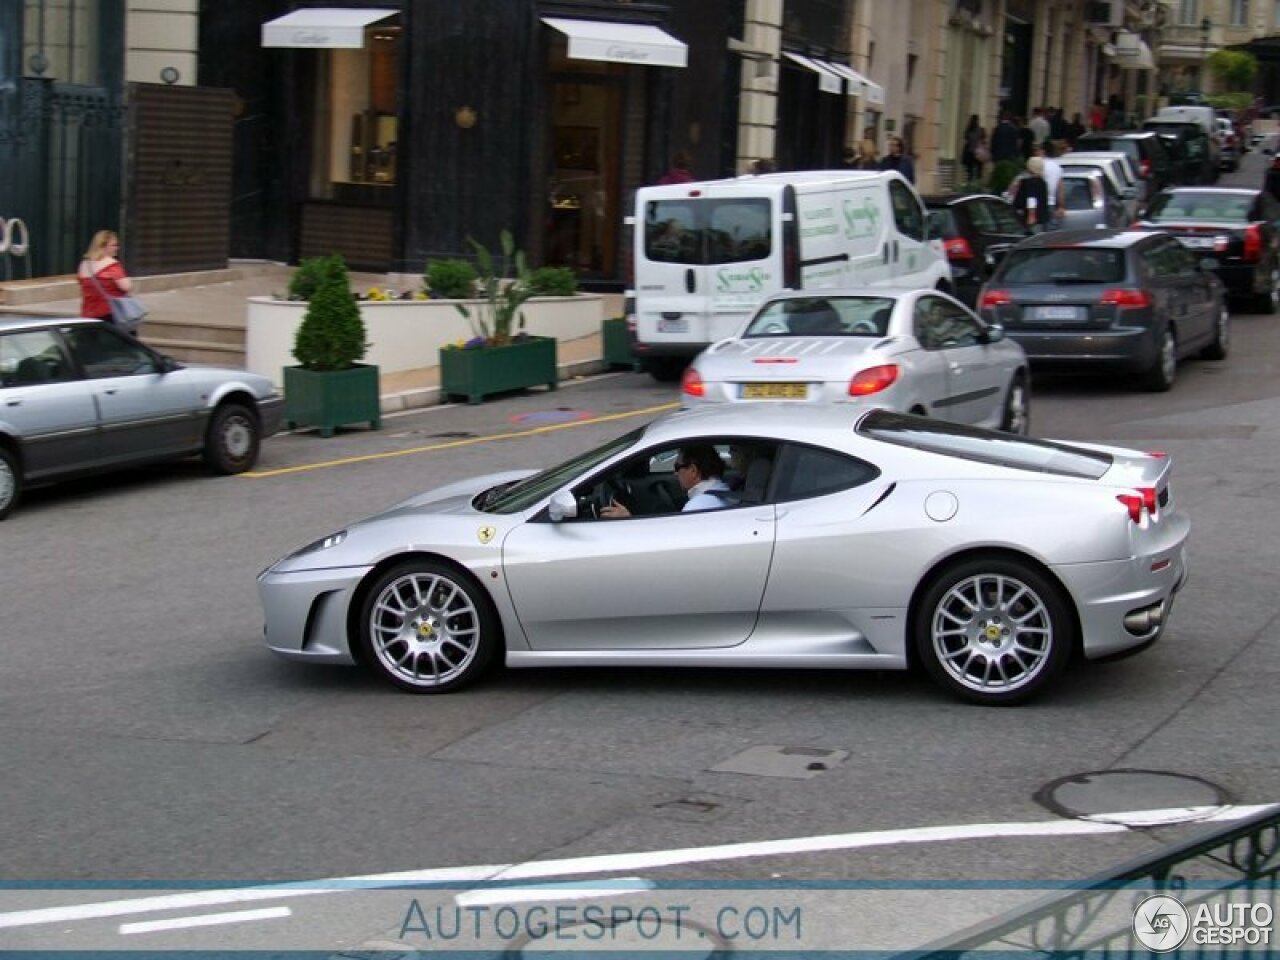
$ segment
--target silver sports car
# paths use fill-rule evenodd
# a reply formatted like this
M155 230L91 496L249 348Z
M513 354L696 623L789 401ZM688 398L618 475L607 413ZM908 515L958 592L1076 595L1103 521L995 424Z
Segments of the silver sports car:
M713 344L695 358L684 374L681 400L686 408L705 404L783 400L812 404L850 403L891 409L1021 433L1028 431L1030 407L1028 363L1020 345L1006 338L1000 326L987 323L954 298L935 289L825 290L782 294L764 302L736 337Z
M428 492L317 540L272 565L258 577L268 648L289 659L322 663L363 663L409 692L444 692L473 680L499 655L511 666L631 665L905 669L918 665L959 696L989 705L1023 701L1051 682L1075 653L1094 659L1140 650L1165 630L1173 595L1186 577L1185 545L1190 524L1172 496L1168 457L1120 449L1043 441L882 410L764 404L676 412L550 469L481 477Z

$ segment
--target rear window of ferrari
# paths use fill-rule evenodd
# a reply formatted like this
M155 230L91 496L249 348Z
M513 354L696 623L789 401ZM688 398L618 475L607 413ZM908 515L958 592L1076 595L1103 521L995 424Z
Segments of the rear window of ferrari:
M882 441L938 454L1010 468L1095 480L1101 478L1112 465L1113 459L1109 454L1053 442L881 410L875 410L863 417L855 428L859 434Z

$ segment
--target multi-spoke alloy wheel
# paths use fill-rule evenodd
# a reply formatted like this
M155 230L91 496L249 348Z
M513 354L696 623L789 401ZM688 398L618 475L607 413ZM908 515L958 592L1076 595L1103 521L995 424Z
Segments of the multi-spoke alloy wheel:
M362 640L367 659L376 670L402 689L423 693L442 692L458 687L477 677L488 664L494 650L494 619L488 600L470 578L443 565L424 560L406 563L387 572L374 584L365 603L362 620Z
M1071 624L1058 589L1035 570L1012 561L994 558L973 560L948 569L932 583L917 611L916 644L920 659L938 681L967 699L988 704L1015 703L1026 699L1061 672L1071 647Z

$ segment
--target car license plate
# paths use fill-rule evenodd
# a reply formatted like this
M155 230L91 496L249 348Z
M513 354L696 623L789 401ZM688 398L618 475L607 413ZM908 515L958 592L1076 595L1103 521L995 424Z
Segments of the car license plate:
M1074 321L1080 319L1080 308L1075 306L1039 306L1034 309L1033 315L1034 319L1044 321Z
M742 399L807 399L807 383L758 383L756 384L744 384L742 388Z
M669 317L664 316L658 318L658 331L662 333L684 333L688 332L688 320L685 316Z
M1211 237L1205 237L1186 236L1177 238L1186 247L1192 249L1212 249L1215 245L1215 238Z

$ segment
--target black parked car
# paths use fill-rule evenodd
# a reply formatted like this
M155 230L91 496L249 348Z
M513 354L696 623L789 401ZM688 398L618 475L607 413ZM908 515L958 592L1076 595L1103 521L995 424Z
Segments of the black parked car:
M1211 258L1216 261L1218 274L1230 296L1250 299L1259 312L1273 314L1280 308L1280 236L1277 231L1277 222L1280 218L1280 205L1266 190L1249 188L1222 188L1184 187L1162 192L1149 203L1137 227L1170 232L1199 258Z
M1175 175L1174 162L1164 142L1157 131L1098 131L1084 134L1076 140L1074 150L1081 151L1124 152L1130 157L1138 174L1147 184L1146 196L1154 196L1158 191L1174 185Z
M985 194L949 194L924 197L929 219L929 236L941 237L952 271L956 297L969 306L975 306L979 290L1009 247L1028 236L1028 232L1009 202L997 196Z
M1175 171L1174 182L1178 185L1198 185L1215 183L1219 176L1218 147L1198 123L1149 119L1143 123L1144 129L1152 130L1160 135L1175 157Z
M1178 359L1198 352L1207 359L1222 359L1227 354L1230 322L1222 282L1176 239L1164 233L1140 231L1064 230L1041 234L1025 240L1009 252L983 290L978 305L985 320L1002 325L1008 336L1022 346L1034 367L1138 371L1149 390L1168 391L1175 379Z

